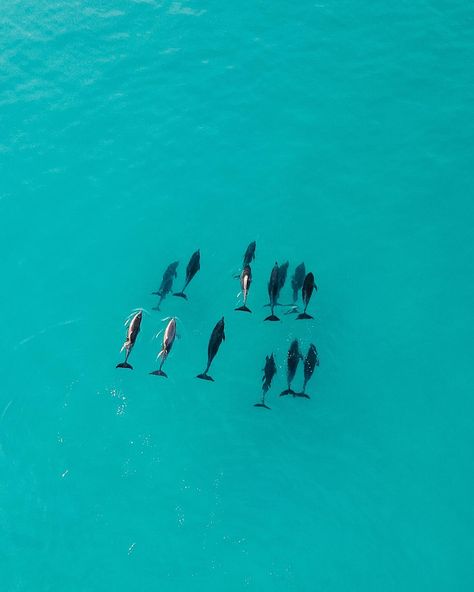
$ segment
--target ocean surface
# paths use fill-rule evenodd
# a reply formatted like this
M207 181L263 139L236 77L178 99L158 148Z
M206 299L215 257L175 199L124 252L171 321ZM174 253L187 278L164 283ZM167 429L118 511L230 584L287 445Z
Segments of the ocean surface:
M0 404L0 581L4 592L187 591L462 592L474 590L474 380L473 375L474 225L474 10L468 1L355 2L94 0L4 0L0 14L0 225L2 318ZM291 301L290 276L302 260L320 287L308 307L315 321L299 321L277 308L281 323L265 323L268 280L274 261L291 263L281 300ZM277 396L286 386L286 351L294 338L317 345L321 363L307 387L311 400ZM160 312L152 310L165 267L180 260L175 289L181 288L189 255L201 248L201 269L188 287L188 302L168 295ZM180 336L164 366L169 379L152 376L161 342L153 338L169 315L177 315ZM238 313L239 272L244 249L251 240L258 241L248 304L253 314ZM131 309L147 309L131 359L134 371L116 369ZM195 380L206 364L209 332L224 314L227 336L211 368L215 383ZM273 351L279 368L267 398L271 411L252 406L260 398L263 361ZM301 365L294 385L303 383Z

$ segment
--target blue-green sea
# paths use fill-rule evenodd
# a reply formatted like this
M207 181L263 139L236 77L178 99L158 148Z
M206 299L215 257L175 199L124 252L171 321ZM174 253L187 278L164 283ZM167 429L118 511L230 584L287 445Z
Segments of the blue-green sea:
M0 12L0 230L2 318L0 400L0 589L5 592L197 591L320 592L471 592L474 588L474 239L474 75L474 9L467 0L357 1L77 0L3 0ZM291 262L281 301L291 302L291 275L300 261L315 275L318 288L307 308L315 320L301 321L277 307L281 322L265 322L268 281L273 264ZM307 388L311 400L278 396L286 386L286 354L292 339L318 348L320 364ZM187 289L188 301L168 295L159 312L152 310L166 265L179 259L175 290L182 287L188 257L199 247L202 267ZM145 308L142 328L130 357L134 371L116 369L126 332L123 321L134 308ZM161 341L152 337L164 328L168 316L177 316L179 337L164 365L168 379L152 376ZM248 314L238 312L239 273L245 247L257 241ZM209 333L224 315L226 338L212 364L213 383L194 378L206 365ZM252 406L260 399L264 357L273 352L279 369L267 398L271 411ZM293 384L299 389L304 378L300 366Z

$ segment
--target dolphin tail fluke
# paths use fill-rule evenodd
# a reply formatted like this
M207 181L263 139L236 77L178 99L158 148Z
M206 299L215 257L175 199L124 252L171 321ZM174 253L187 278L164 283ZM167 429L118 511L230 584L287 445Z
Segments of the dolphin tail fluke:
M172 294L174 295L174 296L182 298L187 300L187 297L185 293L183 292L177 292Z
M294 391L290 388L288 388L280 393L280 396L283 396L291 394L292 395L296 395L295 391Z
M303 398L310 399L310 396L304 392L298 392L300 393L295 393L295 396L298 397Z
M270 410L272 409L264 403L263 402L261 403L257 403L253 405L256 407L260 407Z
M245 305L235 308L236 311L243 311L251 313L251 310Z
M297 320L308 319L314 319L314 317L310 315L305 312L302 312L304 313L300 313L297 317Z
M209 381L214 381L214 380L211 376L207 374L207 371L203 372L205 373L199 374L198 373L197 378Z
M167 378L167 374L163 371L160 368L159 370L155 370L155 371L149 373L152 375L162 376Z
M161 310L159 305L156 305L158 306L152 307L152 310L160 311Z
M116 365L116 368L122 368L133 369L132 365L127 362L123 362Z
M272 314L264 319L266 321L278 321L280 320L276 315Z

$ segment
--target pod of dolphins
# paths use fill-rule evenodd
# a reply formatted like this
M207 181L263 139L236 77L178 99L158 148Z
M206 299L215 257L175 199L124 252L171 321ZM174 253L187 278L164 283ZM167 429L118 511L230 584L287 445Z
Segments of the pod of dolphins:
M313 292L318 290L313 273L306 273L305 263L299 264L295 269L291 282L293 299L291 304L280 304L279 299L281 291L286 281L289 265L288 261L279 266L276 261L272 269L268 283L269 303L265 305L271 308L271 314L263 320L268 321L281 321L275 314L275 307L285 307L289 309L285 314L297 314L296 320L314 319L307 311ZM307 385L319 363L318 353L315 345L311 343L305 356L301 353L298 340L294 339L291 344L287 354L287 388L281 392L280 396L290 395L307 399L311 398L306 392ZM174 280L177 276L178 261L171 263L165 270L159 289L151 294L159 296L159 301L153 309L157 311L168 294L185 299L189 298L185 292L192 280L200 269L200 249L192 254L186 269L185 280L181 291L172 293ZM127 331L126 338L120 351L125 351L125 360L117 365L117 368L134 369L128 360L136 342L140 329L143 316L143 309L136 309L126 320ZM239 276L243 304L234 310L252 313L247 304L252 278L251 264L255 258L256 242L252 241L248 246L243 257L242 270ZM197 375L197 378L209 381L215 381L209 373L211 365L225 337L225 324L223 316L215 325L209 338L207 364L203 372ZM161 349L157 357L160 361L159 368L149 373L153 375L168 377L163 370L163 366L170 353L177 335L176 317L170 317L163 333ZM254 404L255 407L270 408L266 403L266 398L277 370L274 353L266 357L262 381L262 394L260 402ZM294 391L291 387L301 360L303 364L304 381L301 391ZM298 295L300 291L304 311L298 312Z

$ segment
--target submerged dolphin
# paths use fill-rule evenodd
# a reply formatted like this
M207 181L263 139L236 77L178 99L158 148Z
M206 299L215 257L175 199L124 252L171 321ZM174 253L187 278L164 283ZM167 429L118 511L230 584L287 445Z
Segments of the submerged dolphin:
M297 306L298 294L301 289L303 285L306 274L305 266L304 262L296 266L294 273L292 277L291 282L293 297L293 302L290 310L285 313L287 314L297 313Z
M308 394L306 394L305 390L308 382L311 378L316 367L319 366L319 359L317 350L314 344L310 344L308 351L303 363L304 371L304 381L302 391L295 395L306 398L310 398Z
M285 263L280 266L279 265L278 276L278 293L277 298L278 298L284 285L285 285L288 271L289 263L287 260Z
M244 268L249 265L255 259L256 241L252 241L248 246L244 254L243 259L243 263L242 267Z
M152 293L161 297L156 307L154 307L154 310L160 310L160 306L163 300L166 298L167 294L171 292L173 284L173 280L177 277L177 268L180 262L176 261L168 265L164 273L161 284L159 290Z
M287 356L287 380L288 388L280 393L280 396L291 394L295 397L296 393L291 387L291 384L294 378L299 363L302 358L302 354L300 353L298 340L296 338L291 344Z
M270 410L271 408L265 404L265 400L266 394L270 388L273 378L277 371L276 365L273 353L269 356L267 354L266 359L265 366L263 370L262 385L262 398L260 403L253 404L257 407L262 407Z

